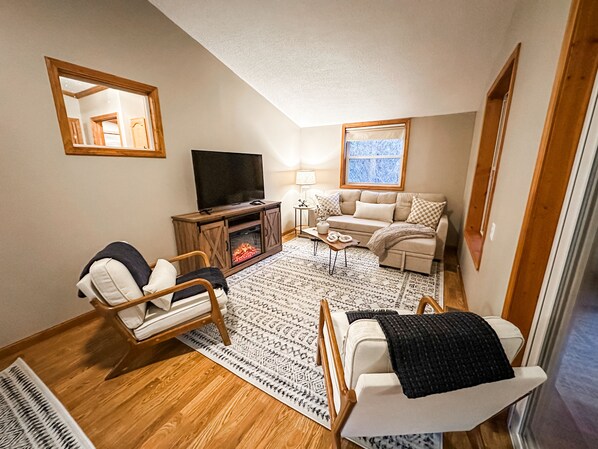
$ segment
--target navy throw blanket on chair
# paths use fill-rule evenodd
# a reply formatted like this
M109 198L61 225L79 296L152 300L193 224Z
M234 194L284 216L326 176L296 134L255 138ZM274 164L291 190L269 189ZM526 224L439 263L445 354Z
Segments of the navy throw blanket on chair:
M486 383L513 378L514 372L495 331L482 317L470 312L457 312L423 315L404 315L366 311L360 318L376 318L386 337L392 366L400 381L405 395L409 398L417 398L474 386ZM350 322L356 312L346 312Z
M225 278L220 269L213 267L206 267L183 275L177 278L176 283L177 285L194 279L201 278L207 280L212 285L214 289L221 288L223 289L225 293L228 293L229 289ZM206 290L203 285L196 285L174 293L172 301L173 302L205 292Z
M80 275L80 279L87 275L92 264L97 261L102 259L109 258L119 261L126 267L131 274L135 282L141 289L148 284L150 275L152 270L141 254L132 245L121 241L108 244L105 248L98 252L87 264ZM80 290L77 295L83 299L85 296Z

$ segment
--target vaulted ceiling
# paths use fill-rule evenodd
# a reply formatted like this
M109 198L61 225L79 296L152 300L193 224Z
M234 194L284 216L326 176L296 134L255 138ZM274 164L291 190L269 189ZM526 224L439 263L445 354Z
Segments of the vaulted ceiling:
M224 0L149 0L161 11L297 124L303 127L371 120L445 114L477 110L489 82L490 71L507 29L517 0Z

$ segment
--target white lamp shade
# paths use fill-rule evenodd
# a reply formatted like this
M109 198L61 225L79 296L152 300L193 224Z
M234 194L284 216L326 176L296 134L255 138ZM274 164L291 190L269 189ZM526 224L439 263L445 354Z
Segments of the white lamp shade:
M316 183L316 180L315 171L311 170L298 170L296 173L296 184L299 185L312 185Z

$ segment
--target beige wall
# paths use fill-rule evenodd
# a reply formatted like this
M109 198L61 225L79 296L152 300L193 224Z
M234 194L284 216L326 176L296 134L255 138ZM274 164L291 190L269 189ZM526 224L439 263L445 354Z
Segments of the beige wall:
M457 231L460 227L463 214L463 195L475 118L475 112L427 117L412 118L406 177L405 191L414 192L435 192L444 193L447 197L450 224L447 244L456 246L458 241ZM301 128L301 164L303 168L316 168L317 184L313 190L325 190L339 187L340 161L341 125L306 128Z
M94 252L110 241L122 239L133 243L149 259L176 254L170 215L196 210L190 148L264 153L266 197L284 201L284 228L292 226L291 206L295 199L294 170L299 164L299 128L151 5L143 0L81 2L75 0L56 2L26 1L0 3L0 55L3 61L0 77L1 94L0 111L0 206L3 214L0 223L0 274L2 311L0 315L0 347L89 310L86 301L76 298L75 283L82 267ZM43 56L50 56L158 86L162 109L167 159L65 156L63 149Z
M500 315L504 301L530 186L554 78L570 4L570 0L522 0L518 5L501 51L497 58L488 87L490 86L518 42L522 44L509 118L489 224L495 223L496 229L493 242L487 239L484 247L480 270L476 272L468 249L462 240L460 246L460 260L465 288L470 309L484 315ZM484 104L481 98L469 165L464 203L468 204L479 145L481 122Z

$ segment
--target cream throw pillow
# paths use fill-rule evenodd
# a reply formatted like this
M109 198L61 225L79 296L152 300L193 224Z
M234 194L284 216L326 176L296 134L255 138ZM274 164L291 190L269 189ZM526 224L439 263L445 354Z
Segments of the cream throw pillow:
M157 263L152 272L149 279L149 283L142 288L145 295L149 295L173 286L176 285L177 271L173 264L164 259L158 259ZM151 303L162 310L169 311L174 293L171 293L152 300Z
M429 227L435 230L442 215L446 202L432 202L421 199L417 197L413 197L411 210L406 222L411 223L421 224Z
M380 204L368 203L357 201L356 204L356 210L352 217L375 220L392 223L395 209L395 203L387 204Z

